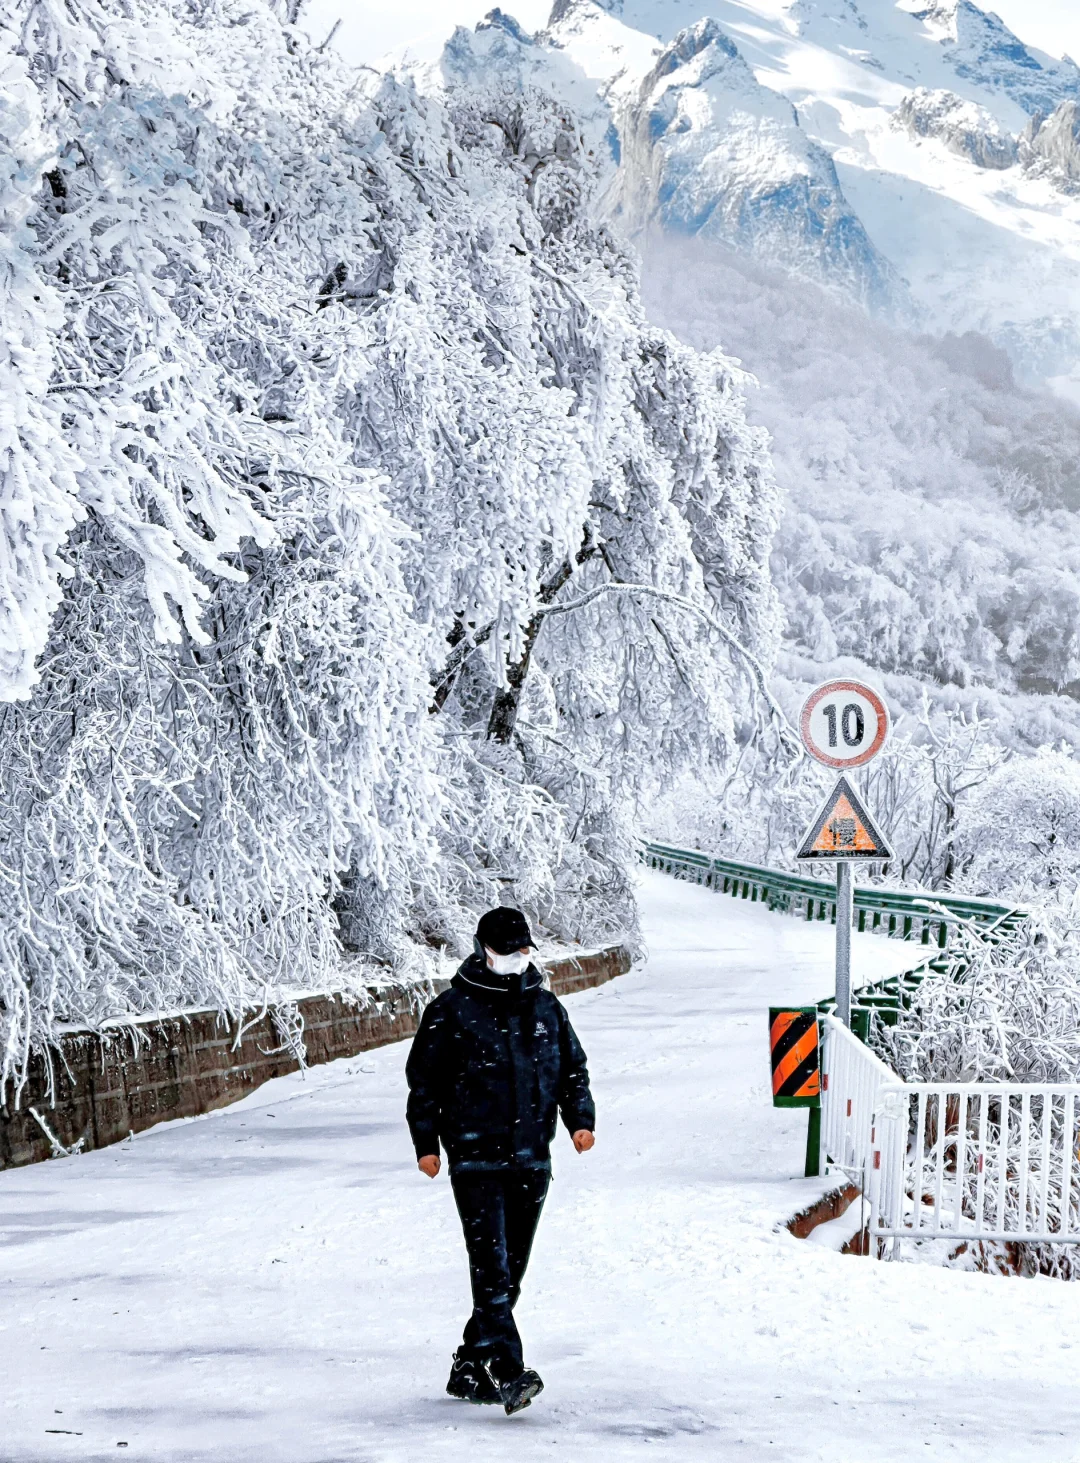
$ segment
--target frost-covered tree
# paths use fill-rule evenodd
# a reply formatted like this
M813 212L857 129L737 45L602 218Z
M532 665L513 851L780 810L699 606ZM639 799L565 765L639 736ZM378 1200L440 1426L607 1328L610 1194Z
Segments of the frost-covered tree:
M58 604L64 566L58 552L82 513L75 470L83 465L61 435L62 407L50 388L57 362L53 335L63 316L58 297L42 276L32 252L33 235L29 225L50 145L43 104L30 75L27 56L13 49L13 37L8 30L0 32L3 50L0 62L0 316L5 324L0 346L0 390L5 407L0 426L0 636L0 683L6 696L25 695L33 681L35 663L44 646L51 616Z
M478 904L517 898L552 932L585 940L632 929L628 792L669 778L692 759L713 765L772 708L764 676L779 630L766 564L777 503L762 435L746 426L738 372L720 355L701 357L644 322L631 260L591 218L594 161L573 116L538 92L467 90L426 101L398 81L353 75L303 43L284 8L261 3L14 0L0 15L6 162L0 172L5 412L0 441L0 985L6 1077L60 1020L91 1021L199 1001L235 1012L280 990L348 982L371 956L410 976L425 972L431 945L462 943Z
M317 310L306 259L286 237L301 232L290 167L303 158L303 139L349 149L312 101L317 84L271 13L197 7L178 25L167 8L25 5L9 13L2 39L41 117L23 188L35 201L7 242L48 311L30 342L49 370L40 395L50 415L35 444L49 470L34 477L35 499L69 524L46 557L21 553L35 521L22 511L7 533L8 602L26 606L2 715L0 850L0 998L6 1019L5 1073L19 1069L29 1044L59 1018L91 1021L198 1000L236 1011L268 990L333 976L338 950L330 897L340 868L353 864L384 885L405 884L434 859L431 829L440 812L431 735L416 707L426 692L421 629L402 579L395 524L375 474L352 463L304 327ZM294 417L288 424L267 403L283 378L290 380ZM369 117L366 140L382 139Z
M958 862L969 887L1020 895L1033 890L1075 885L1080 877L1080 763L1065 749L1043 748L1033 757L1015 758L988 778L969 798L958 833Z
M902 878L926 888L951 888L957 875L957 842L959 828L978 789L1001 767L1009 755L995 738L993 724L974 707L970 713L959 707L933 714L926 694L915 726L903 727L892 740L885 755L864 774L865 787L879 816L890 830L897 853L892 870Z
M722 756L733 742L732 704L751 706L764 690L754 651L769 659L779 626L766 564L777 504L762 437L747 427L738 372L722 356L700 357L644 322L630 260L583 206L595 181L595 161L575 119L562 105L529 87L453 88L438 102L417 100L408 89L383 81L377 93L415 149L416 114L445 108L458 144L452 166L489 204L460 237L447 241L448 221L436 219L437 243L414 231L386 243L410 298L382 321L387 333L365 396L361 441L375 440L396 512L417 531L408 577L418 603L445 638L433 675L435 709L447 722L480 806L498 809L483 841L503 840L499 826L519 819L506 803L507 787L543 791L570 819L562 856L553 859L548 828L519 843L517 886L528 888L545 922L562 933L608 934L631 920L626 872L631 824L617 811L633 790L694 758ZM406 438L367 426L377 412L390 422L405 394L420 429ZM497 895L497 885L472 883L472 902ZM435 337L416 326L435 317Z

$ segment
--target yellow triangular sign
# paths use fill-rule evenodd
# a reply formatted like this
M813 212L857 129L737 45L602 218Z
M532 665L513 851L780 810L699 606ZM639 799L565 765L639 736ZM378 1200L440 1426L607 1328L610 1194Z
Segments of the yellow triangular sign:
M797 855L798 860L822 860L855 859L882 861L892 858L892 850L865 807L846 778L841 776L804 838Z

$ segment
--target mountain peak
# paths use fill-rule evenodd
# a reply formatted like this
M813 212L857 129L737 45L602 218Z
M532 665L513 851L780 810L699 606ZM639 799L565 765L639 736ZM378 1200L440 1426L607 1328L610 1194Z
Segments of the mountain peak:
M698 235L832 287L883 314L902 312L907 304L903 283L876 249L846 200L830 155L807 136L790 101L759 82L735 42L715 20L706 17L683 29L662 49L632 97L628 95L616 109L623 164L607 198L614 214L634 233L656 223L673 234Z
M515 19L497 7L489 11L476 26L476 32L496 29L501 30L520 44L533 44L533 36L525 30Z
M1030 114L1051 112L1062 102L1080 98L1080 69L1068 57L1059 62L1026 46L994 12L984 10L970 0L943 0L913 14L939 37L958 76L1009 97Z
M687 65L713 47L727 59L741 58L738 49L716 21L710 18L703 18L680 32L661 54L646 84L653 83Z

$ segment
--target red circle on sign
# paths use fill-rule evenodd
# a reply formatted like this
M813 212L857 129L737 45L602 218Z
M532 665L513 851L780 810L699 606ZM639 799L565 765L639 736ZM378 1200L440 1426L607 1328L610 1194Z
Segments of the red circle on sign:
M864 765L875 757L881 749L888 732L888 712L880 696L866 684L850 680L834 680L817 687L809 696L803 706L800 719L800 733L805 748L815 760L835 768L854 768ZM829 695L843 692L855 693L871 703L877 718L876 734L870 746L856 756L848 758L838 758L818 748L811 735L811 716L820 701Z

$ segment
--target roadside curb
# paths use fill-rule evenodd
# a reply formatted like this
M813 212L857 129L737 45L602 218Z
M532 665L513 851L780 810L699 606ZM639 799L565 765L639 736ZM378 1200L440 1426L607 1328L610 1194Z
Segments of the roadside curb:
M848 1209L860 1196L860 1189L854 1185L847 1186L833 1190L799 1212L788 1221L785 1227L795 1238L806 1239L821 1225L842 1217Z

